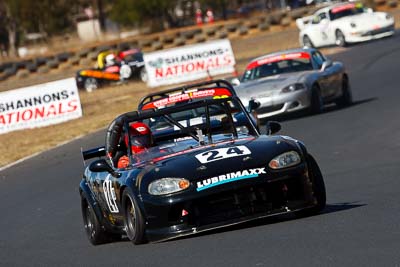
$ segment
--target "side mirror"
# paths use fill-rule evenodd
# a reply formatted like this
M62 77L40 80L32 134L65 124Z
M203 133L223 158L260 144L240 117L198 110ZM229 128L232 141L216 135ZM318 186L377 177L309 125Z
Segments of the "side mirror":
M120 177L120 173L116 172L104 159L100 159L93 162L89 165L89 170L93 172L107 172L114 176L115 177Z
M266 133L267 135L271 135L280 131L281 130L281 126L279 122L273 121L268 121L266 127L267 132Z
M231 81L230 81L232 85L236 86L240 85L240 80L236 77L234 78L232 78Z
M261 103L253 99L252 98L249 102L249 112L255 111L256 109L260 107L261 104L259 104Z
M329 60L327 60L324 62L323 63L321 67L321 71L324 71L331 66L333 65L331 64L333 64L331 60L327 59Z

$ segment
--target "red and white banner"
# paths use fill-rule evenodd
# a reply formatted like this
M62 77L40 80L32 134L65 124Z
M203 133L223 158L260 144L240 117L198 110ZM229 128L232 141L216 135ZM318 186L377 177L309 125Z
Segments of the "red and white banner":
M191 45L160 51L144 54L145 65L148 76L148 86L153 87L180 83L202 79L228 73L234 73L235 60L229 39L222 40L212 41L200 44Z
M46 126L59 123L78 118L82 116L82 110L80 100L76 83L74 78L70 78L62 80L41 84L0 93L0 134L23 129Z

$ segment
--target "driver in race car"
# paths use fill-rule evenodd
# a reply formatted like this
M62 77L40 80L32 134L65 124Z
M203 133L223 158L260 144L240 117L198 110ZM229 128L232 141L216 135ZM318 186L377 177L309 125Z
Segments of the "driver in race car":
M141 153L153 145L153 136L151 131L149 127L145 124L141 122L135 122L130 125L127 133L124 138L125 143L126 147L131 149L132 155L135 155ZM126 168L129 164L129 157L126 155L120 157L118 161L117 168ZM129 144L129 136L131 143Z

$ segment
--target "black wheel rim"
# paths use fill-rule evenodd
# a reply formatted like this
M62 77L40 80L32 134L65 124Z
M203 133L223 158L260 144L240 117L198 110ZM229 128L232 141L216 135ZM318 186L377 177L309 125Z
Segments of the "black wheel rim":
M127 224L128 230L131 236L131 238L134 238L136 234L136 213L134 205L130 197L129 199L127 205L126 210Z

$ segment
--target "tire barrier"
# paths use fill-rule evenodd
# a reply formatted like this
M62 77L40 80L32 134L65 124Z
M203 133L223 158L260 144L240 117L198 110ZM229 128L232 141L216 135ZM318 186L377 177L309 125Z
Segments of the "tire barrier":
M79 65L80 61L80 57L76 55L74 56L70 58L69 57L69 62L73 65Z
M178 37L174 39L173 44L175 46L181 46L185 45L186 41L186 38L182 37Z
M45 74L49 72L50 71L49 67L45 66L42 66L38 68L37 72L40 74Z
M205 28L203 31L206 35L207 36L212 37L210 36L215 36L218 29L218 27L207 27L209 28Z
M30 72L29 70L25 69L21 69L17 71L16 76L18 79L23 78L27 78L29 76Z
M151 48L153 51L156 50L161 50L163 47L163 43L159 41L155 41L151 43Z
M223 39L228 37L228 34L226 30L222 30L217 34L218 36L218 38Z
M59 64L59 61L56 59L51 59L53 60L49 60L46 64L47 67L51 69L58 68Z
M239 35L247 35L249 30L247 26L243 25L239 27L238 32Z
M269 30L270 26L270 23L268 22L263 22L258 25L258 30L261 31L265 31Z
M282 12L276 12L278 13L271 14L269 17L269 18L271 25L280 25L284 15Z
M281 25L282 27L286 27L290 26L291 22L291 19L288 17L283 17L281 21Z
M98 54L99 53L94 51L92 52L91 52L87 54L87 58L93 61L97 59Z
M79 50L76 54L77 56L82 58L87 57L87 55L93 50L90 48L85 48L81 50Z
M195 42L198 43L205 42L206 40L207 39L205 34L201 33L197 33L194 37Z
M69 52L62 52L64 53L60 53L55 56L56 59L61 62L66 62L69 58L73 56L73 54Z
M79 61L79 65L83 66L84 67L92 67L93 63L93 61L88 58L84 58Z

